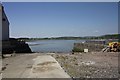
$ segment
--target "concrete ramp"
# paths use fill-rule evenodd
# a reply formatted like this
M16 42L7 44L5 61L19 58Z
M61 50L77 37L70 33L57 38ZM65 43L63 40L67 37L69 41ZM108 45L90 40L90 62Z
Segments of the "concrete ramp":
M65 72L64 71L56 60L52 56L48 55L41 55L38 53L34 54L28 54L20 55L16 56L3 59L3 67L5 67L5 70L3 70L3 74L2 77L5 78L69 78L70 80L70 76Z
M48 55L43 55L45 56L36 56L38 57L32 60L34 60L34 64L33 65L29 76L27 77L30 78L70 78L70 76L65 72L64 71L59 64L52 56Z

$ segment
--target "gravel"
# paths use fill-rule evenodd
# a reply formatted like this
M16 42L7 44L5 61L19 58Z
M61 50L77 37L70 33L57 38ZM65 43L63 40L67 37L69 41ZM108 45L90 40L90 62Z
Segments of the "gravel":
M92 52L90 53L83 53L67 54L54 54L53 57L55 57L56 60L60 63L62 67L71 77L78 78L118 78L118 53L112 52L105 52L107 53L99 52Z

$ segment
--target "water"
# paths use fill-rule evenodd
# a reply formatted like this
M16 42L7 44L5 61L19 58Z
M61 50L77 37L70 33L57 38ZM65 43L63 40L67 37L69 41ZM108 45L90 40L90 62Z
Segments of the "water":
M79 42L84 42L84 40L41 40L37 41L27 42L33 52L71 52L73 48L74 43Z

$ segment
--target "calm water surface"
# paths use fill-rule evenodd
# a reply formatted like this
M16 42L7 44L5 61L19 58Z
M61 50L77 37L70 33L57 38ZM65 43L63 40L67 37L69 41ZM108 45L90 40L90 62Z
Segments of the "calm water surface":
M73 48L74 43L79 42L84 42L84 40L41 40L37 41L27 42L28 43L30 47L33 52L71 52Z

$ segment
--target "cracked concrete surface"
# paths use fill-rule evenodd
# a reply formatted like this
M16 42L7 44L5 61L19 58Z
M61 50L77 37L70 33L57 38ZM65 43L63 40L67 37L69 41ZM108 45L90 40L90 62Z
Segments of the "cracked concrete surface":
M37 54L24 54L17 56L7 58L3 59L3 66L7 68L3 71L3 73L2 77L5 78L70 78L70 76L65 72L64 71L59 64L52 56L48 55L41 55L38 53L39 54L35 53Z

